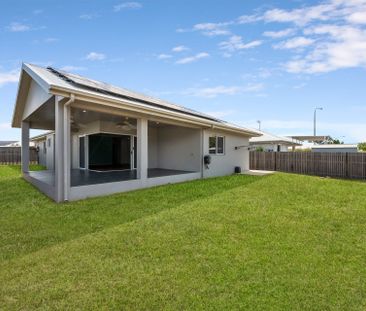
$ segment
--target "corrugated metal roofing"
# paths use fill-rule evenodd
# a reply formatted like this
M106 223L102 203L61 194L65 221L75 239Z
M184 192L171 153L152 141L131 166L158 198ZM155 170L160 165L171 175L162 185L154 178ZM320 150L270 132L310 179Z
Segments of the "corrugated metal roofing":
M192 116L200 118L221 125L226 128L245 132L254 136L260 135L258 131L229 123L206 114L175 104L139 93L115 86L102 82L87 78L50 67L46 68L31 64L23 64L23 69L31 73L32 78L34 79L47 90L51 87L61 88L70 91L70 93L81 91L87 92L91 94L98 94L107 97L129 100L130 102L134 102L139 105L148 106Z
M273 134L261 131L262 136L250 138L250 143L284 143L294 145L300 145L300 144L292 140L291 138L278 136Z

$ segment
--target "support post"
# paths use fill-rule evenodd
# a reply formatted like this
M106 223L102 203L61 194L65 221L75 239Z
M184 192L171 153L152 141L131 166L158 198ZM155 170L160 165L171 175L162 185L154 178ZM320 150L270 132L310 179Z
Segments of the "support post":
M64 107L63 124L64 129L63 127L64 132L63 136L64 140L64 158L63 156L64 164L64 184L63 188L64 194L64 200L68 200L70 184L71 184L70 176L71 166L71 134L70 113L71 109L69 105L65 105Z
M55 95L55 158L54 156L55 161L54 165L55 175L55 197L57 202L60 202L64 200L64 163L63 159L64 155L64 133L63 106L61 102L61 97Z
M29 128L29 122L23 121L22 120L21 129L21 136L22 134L21 141L21 165L22 173L28 173L29 171L29 161L30 157L29 144L30 139Z
M137 119L137 178L142 179L147 179L148 167L148 123L147 119Z

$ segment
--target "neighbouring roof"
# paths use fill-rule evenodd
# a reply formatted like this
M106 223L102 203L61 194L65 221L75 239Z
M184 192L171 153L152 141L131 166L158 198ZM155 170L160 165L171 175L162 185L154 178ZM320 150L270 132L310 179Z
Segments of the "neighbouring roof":
M311 146L311 149L339 149L356 148L357 150L358 146L357 144L324 144L320 145L315 145Z
M327 141L332 137L328 136L322 136L304 135L301 135L297 136L288 136L293 139L301 141L316 142L323 142Z
M60 70L57 70L51 67L42 67L35 65L23 63L21 79L24 71L43 88L48 93L57 95L61 91L76 95L85 95L97 97L102 97L106 100L112 99L121 101L121 103L132 103L138 107L153 109L161 109L158 111L168 111L193 118L198 118L202 121L209 122L212 126L219 125L225 128L245 133L251 136L259 136L260 134L255 130L235 125L229 123L206 114L178 105L159 99L102 82L94 80ZM20 126L19 114L17 110L18 102L18 98L13 118L13 126L18 127ZM18 95L24 91L19 87Z
M18 141L0 141L0 146L6 146L17 142Z
M301 144L297 142L290 138L286 137L279 136L266 132L261 131L262 136L258 137L254 137L249 140L251 145L268 144L280 144L290 146L301 146Z
M30 141L41 141L46 139L48 135L54 133L53 131L47 131L47 132L34 136L30 138Z

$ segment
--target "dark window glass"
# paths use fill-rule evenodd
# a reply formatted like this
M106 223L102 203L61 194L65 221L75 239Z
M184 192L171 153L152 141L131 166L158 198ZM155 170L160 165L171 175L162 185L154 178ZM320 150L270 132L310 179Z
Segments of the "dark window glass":
M221 136L217 137L217 154L224 154L224 137L219 137Z
M137 138L135 135L133 141L134 141L133 145L133 149L134 165L135 170L137 167L137 151L138 153L137 146Z
M216 137L209 137L209 153L212 154L216 154Z
M79 164L80 168L85 168L85 137L80 137L79 140Z

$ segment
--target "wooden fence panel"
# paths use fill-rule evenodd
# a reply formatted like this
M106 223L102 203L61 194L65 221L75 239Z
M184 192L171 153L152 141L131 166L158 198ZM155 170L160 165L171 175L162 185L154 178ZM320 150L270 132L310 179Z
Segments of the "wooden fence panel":
M20 164L21 162L21 148L19 147L0 147L0 164ZM37 164L38 162L38 153L36 149L36 148L31 147L30 150L30 163L33 164Z
M366 153L353 153L299 152L260 152L252 151L250 154L250 169L257 170L264 170L288 172L310 175L323 176L341 178L362 179L366 179Z

